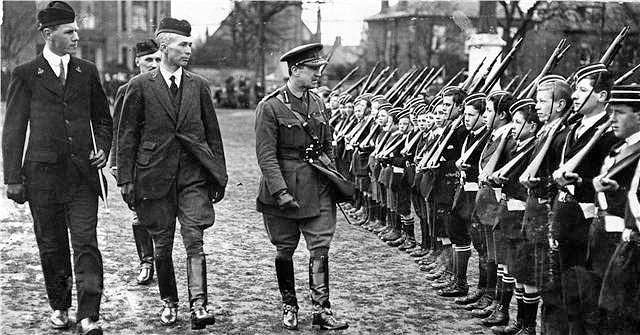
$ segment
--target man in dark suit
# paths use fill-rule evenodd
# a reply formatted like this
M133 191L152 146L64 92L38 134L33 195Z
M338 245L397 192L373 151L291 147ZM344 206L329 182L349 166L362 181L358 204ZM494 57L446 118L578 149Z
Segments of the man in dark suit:
M136 280L139 285L147 285L152 281L154 269L153 264L153 241L147 229L139 222L138 217L134 215L132 227L135 242L140 262L140 266L139 273ZM155 41L151 39L137 43L135 51L136 55L135 62L141 73L145 73L157 69L161 60L161 54ZM111 172L117 180L117 165L116 161L117 143L117 139L120 122L121 110L124 97L128 84L124 84L118 88L115 99L113 119L115 120L113 129L114 133L114 137L110 161Z
M203 246L204 230L214 224L214 209L212 204L222 200L227 182L226 166L220 131L207 81L202 77L185 70L191 54L190 24L184 20L165 18L160 24L155 36L163 57L159 69L138 75L129 82L122 107L117 150L118 180L125 201L135 210L140 221L151 234L155 247L155 262L160 294L164 303L159 320L166 325L173 325L177 320L178 297L172 258L176 216L180 222L180 228L187 255L187 275L192 329L201 329L215 322L213 313L207 309L206 261Z
M262 172L256 209L262 213L268 236L277 249L275 263L277 279L283 302L283 327L287 329L298 329L298 307L295 289L294 268L292 258L302 232L307 243L310 255L309 266L310 294L313 305L313 327L324 329L343 329L348 327L347 323L336 320L332 313L329 295L328 251L336 228L336 202L335 191L328 179L309 163L309 159L316 159L323 153L332 156L332 131L321 99L309 89L316 87L320 76L320 67L327 62L319 55L323 45L316 43L293 48L279 59L287 63L290 77L287 84L264 98L257 106L255 126L257 159Z
M76 317L81 334L103 334L98 324L100 301L103 288L103 266L96 235L98 197L100 193L98 169L105 166L111 145L112 123L107 100L95 64L69 55L77 50L78 30L73 9L62 1L53 1L37 14L38 26L45 41L44 52L33 60L14 69L9 88L2 146L4 163L4 181L7 186L7 197L19 203L29 201L49 302L53 310L50 320L52 328L60 329L69 327L68 309L71 305L72 271L69 246L69 235L73 249L78 304ZM30 129L24 160L23 155L28 124ZM92 127L95 134L96 152L92 143Z

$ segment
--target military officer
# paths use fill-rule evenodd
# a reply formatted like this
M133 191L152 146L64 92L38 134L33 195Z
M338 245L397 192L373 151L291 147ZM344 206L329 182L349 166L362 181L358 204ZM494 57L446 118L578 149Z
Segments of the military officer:
M321 99L309 90L316 87L321 74L321 66L328 62L321 57L322 44L316 43L297 47L284 54L280 60L287 63L289 78L286 84L263 99L257 106L255 126L257 159L262 173L257 200L257 210L263 214L264 224L271 242L276 248L275 266L279 289L282 296L283 306L282 324L285 329L298 329L298 305L295 292L294 271L292 256L298 244L301 233L305 238L310 255L309 264L310 294L313 306L312 327L323 329L346 329L348 324L334 318L329 297L329 249L336 227L336 200L335 191L329 180L310 164L310 160L317 159L325 154L331 157L331 132Z
M177 320L178 295L172 256L176 217L180 222L180 230L186 251L188 292L192 329L201 329L215 323L214 314L207 308L208 302L206 264L204 249L204 231L215 223L215 214L213 204L223 200L227 179L225 159L220 131L208 83L206 79L184 69L189 61L191 53L191 25L185 20L165 18L160 23L155 35L161 54L161 63L157 69L134 77L129 83L124 99L118 135L117 163L118 167L118 182L125 201L136 210L137 216L152 236L155 247L155 263L160 294L163 304L160 315L160 322L165 325L174 325Z
M2 143L4 175L8 198L20 203L28 201L34 223L34 230L39 251L49 303L53 311L49 319L52 328L60 329L69 327L68 309L71 305L71 291L73 284L69 245L72 245L78 304L76 318L81 334L103 334L98 322L103 285L103 264L96 237L98 198L100 194L98 169L105 167L112 140L112 122L107 101L96 66L92 63L72 56L78 46L78 29L73 8L63 1L53 1L37 14L38 28L45 42L44 51L33 60L19 66L14 70L9 87ZM31 127L23 160L23 152L28 123ZM92 127L95 134L95 151L92 142Z
M153 264L153 241L150 235L144 226L139 222L138 217L134 215L132 227L135 242L140 262L139 272L136 280L139 285L147 285L152 281L154 269ZM161 54L155 41L150 39L137 43L135 49L136 55L135 62L141 73L145 73L156 69L159 65L161 58ZM114 139L113 148L110 159L111 172L117 179L117 166L116 162L117 140L122 105L128 84L124 84L118 88L116 95L114 107Z

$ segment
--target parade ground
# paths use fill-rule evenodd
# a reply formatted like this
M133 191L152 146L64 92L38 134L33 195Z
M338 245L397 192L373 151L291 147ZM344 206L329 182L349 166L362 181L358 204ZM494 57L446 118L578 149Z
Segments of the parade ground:
M254 110L217 110L223 137L229 180L225 199L215 206L216 224L205 232L205 250L207 254L209 302L216 314L216 325L201 331L190 331L186 279L185 252L178 229L173 253L179 292L179 320L176 326L168 328L161 325L158 318L161 304L155 279L149 287L136 285L138 260L131 228L132 213L123 202L112 177L108 176L109 184L108 211L101 202L98 217L98 237L104 263L104 292L101 307L101 321L105 334L179 334L202 333L229 334L264 334L287 333L280 325L281 307L274 267L275 248L269 242L259 213L255 211L255 201L260 173L255 159ZM412 259L406 254L387 246L374 235L357 226L351 226L339 212L338 227L330 250L331 266L331 299L334 310L340 318L349 322L349 329L335 334L491 334L490 330L478 324L467 311L456 308L451 299L438 297ZM50 313L30 214L27 205L18 206L6 199L5 188L3 184L0 188L0 334L71 334L75 329L57 332L50 329L47 318ZM311 333L311 303L308 297L307 250L302 240L294 257L296 272L296 285L300 302L300 334ZM474 255L469 264L469 279L477 279L477 259ZM74 291L74 300L70 315L74 316L76 304Z

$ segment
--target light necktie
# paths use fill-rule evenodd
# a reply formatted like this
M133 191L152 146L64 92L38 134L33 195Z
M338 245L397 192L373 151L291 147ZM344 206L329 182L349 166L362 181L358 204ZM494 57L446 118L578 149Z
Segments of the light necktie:
M66 76L64 66L62 59L60 60L59 69L59 80L62 86L65 86L66 80Z

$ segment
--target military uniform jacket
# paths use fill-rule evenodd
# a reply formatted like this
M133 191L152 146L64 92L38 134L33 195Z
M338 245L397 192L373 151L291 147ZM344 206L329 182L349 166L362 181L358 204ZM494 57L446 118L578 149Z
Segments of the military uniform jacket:
M460 157L464 140L469 132L462 123L454 132L449 142L443 151L439 161L440 166L435 170L435 182L432 194L433 200L437 203L453 205L454 196L459 183L459 178L460 174L455 163Z
M261 100L256 109L255 131L256 135L256 152L259 166L262 173L260 180L257 201L257 210L264 213L294 219L314 217L320 215L320 194L328 184L326 178L318 173L303 157L305 148L314 142L301 123L294 115L291 110L297 111L307 122L321 143L321 150L332 158L331 138L332 139L331 129L327 122L323 104L320 98L312 92L308 91L299 99L294 96L286 85ZM298 201L300 208L283 210L278 208L274 194L283 189L287 189ZM286 104L290 104L291 109Z
M29 200L39 197L44 201L65 201L69 195L66 191L70 184L86 183L100 193L97 169L90 166L89 154L93 149L90 126L90 120L93 125L97 148L108 154L111 146L112 136L112 119L109 112L108 102L102 87L97 69L93 63L71 56L68 66L65 85L63 86L44 57L40 54L32 61L17 67L13 72L8 91L2 143L4 175L4 184L19 184L25 182ZM30 126L30 133L24 163L22 159L28 122Z
M112 148L109 160L109 168L116 168L116 172L117 170L116 156L117 150L117 140L118 134L121 118L121 110L128 83L125 83L118 88L115 96L115 100L113 112L113 137ZM116 181L117 179L117 171L116 173Z
M541 181L535 186L531 190L532 195L539 198L552 199L557 192L557 186L552 179L552 174L559 166L566 136L569 128L565 126L560 126L560 129L557 130L549 148L536 175ZM544 125L547 126L537 134L535 140L536 146L530 159L529 164L543 147L552 125Z
M602 199L602 195L597 195L598 203L598 207L609 214L623 218L625 217L625 206L627 202L627 196L638 158L637 154L640 150L640 142L633 143L622 150L619 150L625 141L621 141L612 148L601 169L601 174L606 174L610 171L616 169L623 164L631 163L620 170L614 175L609 177L617 182L619 186L618 190L607 191L602 193L606 200ZM613 164L608 164L609 159Z
M131 79L127 88L119 121L117 151L118 185L134 182L137 199L156 199L164 197L170 189L178 174L181 154L184 150L193 156L209 173L208 185L211 197L215 191L226 188L227 174L223 146L219 127L207 81L202 77L183 69L181 84L181 101L176 105L171 99L169 89L161 74L159 68L139 75Z

